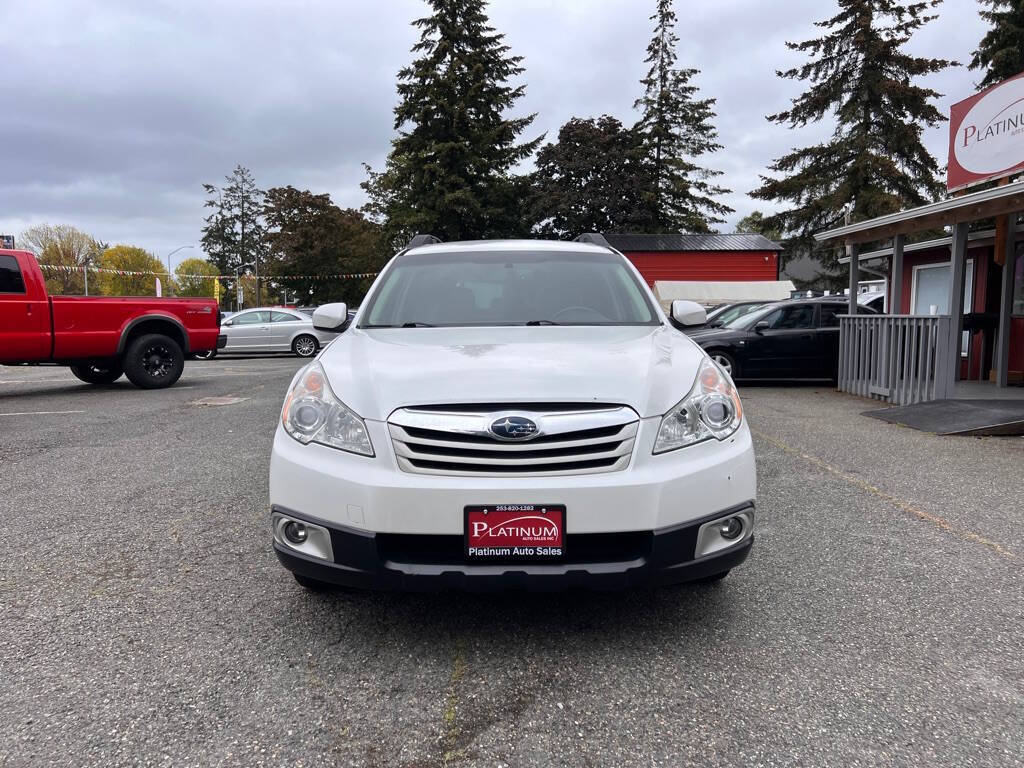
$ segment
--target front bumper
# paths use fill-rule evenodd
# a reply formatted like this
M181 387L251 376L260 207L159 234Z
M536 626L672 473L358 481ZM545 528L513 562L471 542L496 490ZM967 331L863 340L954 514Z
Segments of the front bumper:
M461 554L462 536L443 536L380 534L324 525L325 521L305 518L287 509L275 508L274 512L329 528L333 562L304 555L275 540L274 550L281 563L292 572L327 583L357 588L426 591L451 590L478 591L507 590L553 591L571 588L620 589L631 587L650 587L686 582L713 576L740 565L748 556L754 543L752 530L735 545L695 559L699 528L710 520L744 512L753 522L753 505L746 505L691 522L663 530L602 534L568 534L566 560L555 563L530 563L470 564Z

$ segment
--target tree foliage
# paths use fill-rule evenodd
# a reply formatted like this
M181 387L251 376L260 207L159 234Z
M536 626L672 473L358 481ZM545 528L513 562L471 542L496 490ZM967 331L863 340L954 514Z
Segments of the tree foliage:
M697 159L721 148L715 126L714 99L697 99L698 87L691 82L700 70L676 67L678 38L675 32L676 17L672 0L658 0L656 11L651 17L655 24L654 34L647 50L648 74L641 80L646 92L634 105L643 112L636 128L643 137L649 161L653 164L654 181L650 201L654 220L653 231L711 232L711 224L722 223L722 216L733 211L718 199L729 191L714 184L713 180L722 173L697 165Z
M214 297L214 277L220 274L216 266L205 259L194 257L185 259L175 268L176 291L178 296L187 297ZM194 277L197 275L206 277Z
M624 127L618 119L606 115L596 119L571 118L559 131L557 142L545 144L538 152L529 212L536 233L548 237L570 238L585 232L645 231L655 226L648 202L653 167L647 162L642 138L638 132Z
M338 208L327 194L317 194L289 186L267 190L264 213L268 227L267 240L274 276L355 274L377 272L387 260L381 228L358 211ZM290 294L297 293L300 302L317 304L333 301L345 301L351 304L359 304L373 278L356 279L290 279L280 283Z
M777 75L784 78L810 82L808 89L793 101L790 108L767 119L794 129L826 119L835 119L835 131L826 142L791 151L768 166L774 177L762 176L762 185L751 194L756 198L789 203L789 208L766 219L768 226L776 227L788 238L789 251L811 252L814 232L840 225L848 215L851 222L867 219L931 201L942 192L937 163L921 142L922 130L945 119L932 104L938 93L915 84L914 79L956 64L950 61L912 56L902 49L915 33L935 16L928 13L942 0L904 3L900 0L838 0L839 13L815 25L826 31L822 37L798 43L787 43L788 48L808 55L811 61ZM828 254L824 264L834 268L835 254Z
M98 276L98 283L103 294L110 296L154 296L157 275L149 273L163 273L165 268L161 260L142 248L123 244L110 247L103 251L99 258L98 266L104 270L119 270L148 273L122 275L101 271ZM163 286L168 294L172 288L166 275L159 274Z
M85 291L85 277L83 268L94 264L103 246L91 236L69 225L40 224L27 229L20 235L19 244L35 254L40 264L55 265L63 267L72 267L72 271L58 270L43 270L48 292L55 295L82 295Z
M782 239L782 233L776 224L770 222L763 212L756 210L746 216L740 219L736 227L736 232L741 233L752 233L759 234L774 242L780 242Z
M262 217L265 193L258 188L250 171L241 165L237 165L232 174L225 178L226 184L219 188L211 184L202 184L208 198L204 205L211 210L203 226L202 246L211 263L215 265L221 274L227 274L244 265L252 265L252 270L258 275L265 255L265 238L266 230Z
M431 14L414 22L421 34L412 51L417 58L398 73L399 104L395 107L395 138L383 172L368 170L369 178L363 185L370 198L366 210L383 221L388 243L395 247L417 232L432 233L448 241L522 234L521 201L524 191L523 182L512 174L515 167L534 152L541 139L519 143L519 136L533 121L534 115L515 118L505 116L523 94L525 86L509 84L522 73L521 57L510 55L502 36L490 26L482 0L428 0Z
M980 11L981 17L991 25L981 41L970 62L970 68L985 71L980 87L986 87L999 83L1024 71L1024 3L1020 0L980 0L987 8Z

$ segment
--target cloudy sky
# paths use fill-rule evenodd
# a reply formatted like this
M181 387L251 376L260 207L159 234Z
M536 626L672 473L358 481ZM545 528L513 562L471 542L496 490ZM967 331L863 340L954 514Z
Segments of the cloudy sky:
M416 33L408 22L424 14L423 0L308 0L287 2L195 0L16 1L0 2L0 159L0 232L18 234L31 224L70 223L103 240L141 245L161 257L178 246L199 243L204 216L202 182L218 183L238 162L251 168L262 188L288 184L330 194L341 206L361 206L362 162L379 168L390 146L396 71L409 60ZM679 0L680 63L703 70L698 82L704 94L718 98L718 125L724 149L707 162L725 172L723 185L735 191L725 201L736 210L726 228L757 206L747 195L768 163L781 153L823 134L827 125L794 132L767 122L763 116L786 107L800 87L773 74L803 60L785 49L784 41L815 37L813 22L832 14L829 0ZM554 135L567 118L607 113L631 123L651 27L648 16L655 0L492 0L489 14L515 53L525 56L527 94L517 111L538 113L530 135ZM946 0L937 19L910 44L915 53L966 61L984 31L974 0ZM930 78L928 84L943 95L940 111L974 91L977 74L958 67ZM945 164L945 128L928 131L926 145ZM181 251L173 262L199 252Z

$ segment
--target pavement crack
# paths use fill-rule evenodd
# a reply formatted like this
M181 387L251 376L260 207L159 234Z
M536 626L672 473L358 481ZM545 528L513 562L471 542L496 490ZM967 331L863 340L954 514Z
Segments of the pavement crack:
M816 456L807 453L761 431L751 428L751 432L759 438L790 454L805 460L854 486L866 491L909 514L963 540L982 545L994 552L997 556L1018 564L1024 562L1018 554L973 531L960 528L939 516L921 509L906 501L883 490L861 478L853 475Z

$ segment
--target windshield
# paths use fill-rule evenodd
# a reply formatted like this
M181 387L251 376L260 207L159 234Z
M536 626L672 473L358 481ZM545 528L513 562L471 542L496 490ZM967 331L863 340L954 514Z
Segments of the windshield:
M652 325L661 324L650 300L624 259L615 253L537 251L457 251L400 255L376 288L361 319L361 328L523 325Z
M709 321L716 326L726 326L744 316L761 308L764 304L748 304L729 307L720 312L713 318L709 317Z
M764 318L774 310L778 308L778 304L774 303L759 307L754 311L741 316L724 325L723 327L742 330L747 330L753 327L759 321Z

